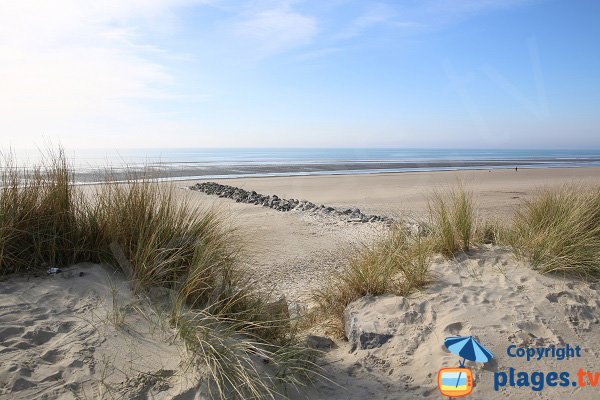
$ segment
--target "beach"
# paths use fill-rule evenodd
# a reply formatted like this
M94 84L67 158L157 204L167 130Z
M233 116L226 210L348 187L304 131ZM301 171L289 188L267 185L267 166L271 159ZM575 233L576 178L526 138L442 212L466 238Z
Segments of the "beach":
M280 197L306 199L318 204L329 204L341 207L357 207L368 212L390 215L423 215L427 209L426 200L432 191L449 187L461 182L478 197L482 216L509 217L520 200L527 199L538 189L544 187L556 187L571 183L597 183L600 177L600 167L583 168L557 168L513 169L418 172L390 173L359 175L338 175L291 177L274 177L212 180L220 183L268 194L276 194ZM198 180L177 182L176 186L187 186L199 181Z
M456 366L458 359L442 349L443 337L454 335L477 335L497 357L491 365L468 363L475 373L477 397L495 400L508 397L552 399L557 396L584 399L597 398L597 389L565 387L539 392L513 386L494 391L493 371L507 371L508 367L529 370L576 372L581 366L593 371L600 352L594 345L600 342L598 283L567 276L542 275L517 258L505 247L482 245L449 261L438 255L432 259L432 284L405 300L394 295L363 300L362 313L395 330L389 344L351 350L352 343L321 328L313 328L310 334L332 338L336 349L327 350L321 361L330 380L321 381L306 392L289 394L292 398L331 399L394 399L439 398L435 383L438 368ZM103 325L111 308L111 293L101 281L106 274L99 266L76 266L68 275L3 282L0 297L3 321L0 376L5 386L0 398L25 399L41 393L50 398L71 398L67 387L93 389L101 374L110 369L112 373L104 379L112 390L105 390L102 395L118 393L146 398L192 398L200 385L179 371L182 344L164 344L158 329L139 316L133 332L110 327L94 329L95 324ZM313 306L312 293L330 284L330 275L344 268L354 251L379 241L389 229L389 224L378 222L350 222L345 218L295 210L284 212L254 204L247 204L187 189L198 180L162 184L176 186L177 197L223 212L243 246L242 268L250 273L260 289L271 293L273 300L284 299L291 315L302 315ZM270 177L216 180L220 183L287 199L300 199L341 209L358 208L363 212L401 220L422 220L427 215L427 200L433 191L461 184L476 198L476 219L509 222L518 205L532 198L539 189L577 183L589 185L600 183L600 168L548 168L540 169L458 171L291 177ZM582 358L571 360L542 359L533 364L506 355L507 346L559 346L567 343L585 348ZM125 303L136 304L136 297L129 292L124 275L109 276ZM166 384L163 389L142 378L145 374L160 375ZM133 349L127 361L120 358L123 346ZM87 322L77 322L89 312L96 316ZM154 349L161 348L161 362L154 360ZM65 345L65 341L77 340L77 349ZM68 296L57 296L57 290L68 290ZM106 363L102 373L98 366L102 358ZM94 186L84 186L84 190L93 193ZM41 360L34 355L43 351Z
M480 399L591 400L600 398L600 57L598 50L600 2L501 0L475 1L234 1L190 0L118 1L5 1L0 2L0 283L0 400L357 400Z
M310 394L308 398L393 399L440 398L435 385L435 374L438 368L452 366L452 358L440 350L443 337L451 335L476 334L494 344L493 350L501 359L494 364L525 369L577 371L583 365L594 367L599 350L594 345L600 338L597 307L598 285L541 275L518 261L505 249L483 248L452 263L439 258L434 264L439 281L416 299L423 304L433 304L437 317L428 316L425 324L432 334L421 336L417 328L406 328L399 342L387 349L365 350L349 354L349 343L341 342L339 348L328 353L326 362L334 362L331 371L343 389L325 385ZM600 184L600 168L545 169L426 172L364 175L223 179L216 182L285 198L306 199L315 203L344 208L358 207L365 212L397 218L407 217L424 218L427 212L427 200L433 191L451 187L460 181L477 198L477 218L508 222L521 202L530 199L541 189L579 183ZM351 250L379 239L386 229L378 224L351 223L320 219L303 213L285 212L193 192L188 195L210 201L231 212L247 240L249 258L248 266L266 287L285 297L296 308L306 308L312 291L327 284L329 274L343 267ZM554 359L542 360L534 364L507 357L506 349L510 344L542 346L561 343L583 343L589 349L584 359L558 362ZM489 370L479 368L479 396L490 400L509 397L554 399L559 393L579 399L593 399L597 394L593 389L546 391L547 395L512 387L508 392L494 392ZM582 326L572 325L573 313L579 312ZM402 342L415 340L414 349ZM587 318L581 315L581 310L591 311ZM457 276L448 277L448 270ZM189 180L185 185L197 183Z
M471 171L448 171L360 175L223 179L216 182L285 198L305 199L317 204L324 204L344 209L357 207L364 212L398 218L424 219L427 213L427 200L433 191L451 187L460 182L473 193L478 203L478 218L504 220L510 219L520 203L530 198L543 187L559 187L566 184L581 183L592 184L600 182L600 168L584 168ZM378 224L350 224L337 221L324 221L311 215L281 212L259 206L237 203L228 199L193 192L183 194L225 209L227 213L233 216L234 222L244 234L251 267L266 281L282 287L293 287L306 296L321 280L321 272L331 271L342 264L348 248L361 243L370 243L378 238L384 228ZM176 182L177 187L187 187L199 181ZM282 294L296 296L284 289Z

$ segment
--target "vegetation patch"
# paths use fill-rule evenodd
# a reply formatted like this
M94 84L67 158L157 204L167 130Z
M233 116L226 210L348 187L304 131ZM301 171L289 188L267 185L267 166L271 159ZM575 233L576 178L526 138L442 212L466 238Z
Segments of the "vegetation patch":
M584 277L597 276L600 272L600 186L567 185L557 190L542 190L531 200L526 202L517 210L514 220L510 240L516 254L529 260L533 267L543 272L559 272L579 275Z
M348 304L364 296L371 295L394 294L405 296L426 285L429 280L429 266L432 247L431 243L428 239L412 235L405 227L394 227L384 239L372 246L364 246L355 250L354 254L349 259L347 267L334 274L331 283L314 294L314 299L317 305L317 314L326 320L328 325L336 333L340 335L343 331L343 313Z
M287 313L278 312L269 306L269 296L256 290L250 279L238 269L240 246L234 231L226 227L224 215L176 198L172 187L139 176L120 184L104 184L85 194L73 183L72 174L63 153L59 151L48 158L45 164L31 168L20 168L9 158L5 159L1 177L0 202L0 274L21 273L44 273L48 267L64 266L82 261L103 262L120 267L131 280L135 292L142 293L157 287L169 289L175 293L169 321L185 341L194 367L201 371L207 369L206 386L214 398L272 398L282 393L286 385L299 386L313 378L321 376L314 351L301 344L296 334L296 324ZM116 299L113 303L115 324L123 323Z
M452 256L458 251L468 251L472 244L476 226L475 209L473 197L472 193L465 190L462 184L446 192L438 191L434 192L428 203L429 217L429 225L434 246L434 250L448 257Z

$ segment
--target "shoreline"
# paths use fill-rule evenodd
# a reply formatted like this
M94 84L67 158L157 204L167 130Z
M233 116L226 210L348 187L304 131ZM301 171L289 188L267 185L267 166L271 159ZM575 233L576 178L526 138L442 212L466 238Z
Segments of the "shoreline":
M480 166L432 167L389 169L326 170L322 171L276 172L278 171L260 173L208 175L189 175L163 176L155 171L146 171L146 175L140 174L140 176L161 182L193 182L211 180L259 179L264 178L279 178L345 176L367 176L372 175L428 173L444 172L493 171L503 171L516 169L515 165L499 165L495 166ZM74 172L75 185L94 185L110 183L127 183L126 173L115 174L122 175L115 179L107 181L98 180L98 174L92 173L80 173ZM538 164L532 165L520 165L516 166L519 170L566 170L589 169L600 169L600 165L542 165ZM94 175L94 180L80 180L81 175L89 176ZM178 173L175 169L171 174ZM134 169L134 179L137 172Z

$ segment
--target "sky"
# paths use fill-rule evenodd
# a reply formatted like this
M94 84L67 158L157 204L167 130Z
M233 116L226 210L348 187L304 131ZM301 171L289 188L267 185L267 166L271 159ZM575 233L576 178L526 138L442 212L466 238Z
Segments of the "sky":
M600 148L600 2L593 0L428 0L362 1L358 0L278 1L175 0L0 0L0 148L39 147L51 142L70 148L296 147L577 148Z

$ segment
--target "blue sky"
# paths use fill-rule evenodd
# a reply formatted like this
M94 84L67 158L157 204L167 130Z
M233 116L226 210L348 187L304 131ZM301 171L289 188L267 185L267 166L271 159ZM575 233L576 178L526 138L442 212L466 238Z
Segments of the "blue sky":
M56 0L52 2L0 0L0 105L1 147L33 147L51 141L69 147L355 147L580 148L600 147L600 23L600 1L507 0L333 1Z

